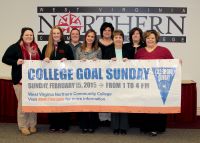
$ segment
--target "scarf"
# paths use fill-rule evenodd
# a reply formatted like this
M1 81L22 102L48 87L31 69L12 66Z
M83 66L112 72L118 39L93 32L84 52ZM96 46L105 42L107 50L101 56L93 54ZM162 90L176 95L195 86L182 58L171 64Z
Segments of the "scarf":
M38 45L34 42L31 43L30 47L27 47L25 43L22 41L21 40L20 45L22 51L23 59L26 60L40 60L40 56L38 52Z

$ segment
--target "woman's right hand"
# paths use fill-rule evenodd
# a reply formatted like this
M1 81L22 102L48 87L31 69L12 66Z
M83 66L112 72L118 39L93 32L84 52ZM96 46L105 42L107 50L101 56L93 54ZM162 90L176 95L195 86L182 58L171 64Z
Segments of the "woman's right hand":
M22 65L24 62L24 60L22 59L18 59L17 61L17 65Z
M84 61L88 60L86 58L81 58L80 60Z
M115 58L111 58L112 61L117 61L117 60L116 56Z
M47 56L43 61L44 61L48 63L50 62L50 60Z

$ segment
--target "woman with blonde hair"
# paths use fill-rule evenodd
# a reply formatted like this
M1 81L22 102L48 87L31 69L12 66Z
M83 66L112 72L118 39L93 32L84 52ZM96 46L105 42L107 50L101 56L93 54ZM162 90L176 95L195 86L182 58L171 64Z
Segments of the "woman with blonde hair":
M74 58L73 53L71 48L67 46L64 40L64 37L62 29L58 26L55 26L51 29L47 45L45 45L42 51L42 57L46 62L50 62L50 60L59 60L62 62L66 60L73 60ZM49 131L52 132L58 131L63 132L67 131L69 128L69 114L65 113L49 113L48 116L49 122L50 124Z

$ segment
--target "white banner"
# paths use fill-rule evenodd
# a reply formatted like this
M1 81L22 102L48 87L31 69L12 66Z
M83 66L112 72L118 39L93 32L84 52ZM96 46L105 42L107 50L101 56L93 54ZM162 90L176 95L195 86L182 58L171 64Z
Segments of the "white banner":
M141 113L179 113L181 104L181 67L178 59L173 59L171 60L129 60L125 62L121 61L100 60L94 61L81 61L77 60L61 62L59 61L52 61L48 63L41 61L27 61L23 64L22 87L23 93L22 101L23 111L28 112L84 112L88 111L93 112L118 112Z

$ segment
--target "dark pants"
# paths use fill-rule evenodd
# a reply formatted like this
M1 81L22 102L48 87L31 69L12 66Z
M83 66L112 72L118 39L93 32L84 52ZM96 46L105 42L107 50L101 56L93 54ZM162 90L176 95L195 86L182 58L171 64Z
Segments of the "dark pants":
M98 113L92 112L84 112L82 113L78 113L79 123L79 127L82 129L96 129L98 125Z
M166 114L142 114L141 116L141 120L140 131L143 132L149 132L153 131L160 132L164 132L166 130L167 116Z
M127 130L129 126L128 123L128 114L126 113L111 113L111 126L113 130L116 129L120 129Z
M54 129L58 130L61 129L68 130L69 128L69 122L70 122L69 118L70 114L68 113L49 113L48 116L49 121L50 125L50 129Z

